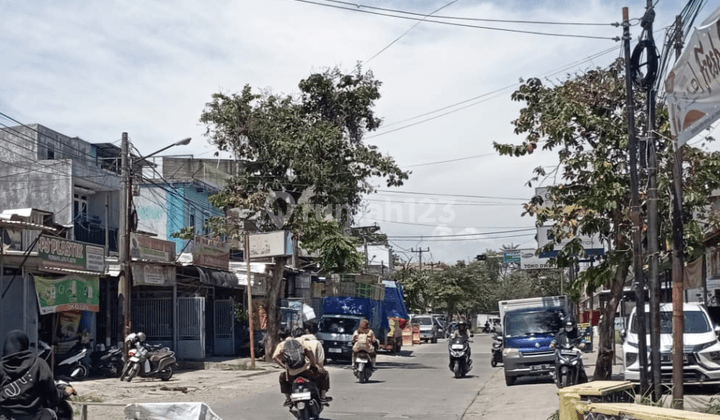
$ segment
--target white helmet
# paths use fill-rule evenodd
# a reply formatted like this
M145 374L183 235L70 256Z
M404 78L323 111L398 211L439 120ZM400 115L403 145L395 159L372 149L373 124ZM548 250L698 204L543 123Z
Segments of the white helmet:
M137 339L141 342L142 342L146 341L146 337L145 333L141 332L140 332L138 333L137 334Z

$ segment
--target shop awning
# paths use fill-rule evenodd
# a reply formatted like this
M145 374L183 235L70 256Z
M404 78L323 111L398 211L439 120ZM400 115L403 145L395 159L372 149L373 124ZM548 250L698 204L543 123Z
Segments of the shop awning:
M241 287L235 274L230 272L219 270L205 268L201 268L196 266L195 267L199 274L201 283L220 287L231 288L239 288Z

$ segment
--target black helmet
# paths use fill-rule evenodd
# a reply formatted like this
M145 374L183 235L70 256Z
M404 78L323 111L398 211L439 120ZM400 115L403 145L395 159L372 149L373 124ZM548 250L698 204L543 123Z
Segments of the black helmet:
M570 317L566 318L563 325L564 325L565 330L569 332L575 329L576 325L574 319Z
M467 322L464 320L460 320L457 324L458 329L466 329L468 326Z

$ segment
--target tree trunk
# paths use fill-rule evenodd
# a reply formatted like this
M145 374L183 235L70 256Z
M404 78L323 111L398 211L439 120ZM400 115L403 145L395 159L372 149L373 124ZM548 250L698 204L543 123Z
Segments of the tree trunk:
M610 291L610 298L606 303L602 311L602 315L599 324L599 342L597 346L598 351L594 376L594 380L607 380L611 379L613 361L615 356L614 352L615 348L614 318L618 305L622 299L624 286L628 271L629 264L623 264L617 268L614 277L609 285Z
M267 290L268 318L267 329L265 341L265 361L272 362L272 355L279 340L279 329L278 302L280 298L284 270L288 257L282 256L280 257L275 257L275 265L272 271L272 276Z

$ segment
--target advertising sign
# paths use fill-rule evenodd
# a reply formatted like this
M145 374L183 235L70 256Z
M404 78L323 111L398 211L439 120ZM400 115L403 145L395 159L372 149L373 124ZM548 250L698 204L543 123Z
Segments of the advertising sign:
M173 242L162 240L133 232L130 235L130 256L134 258L146 260L165 262L175 262L175 243Z
M519 264L521 261L521 251L519 250L513 250L509 251L505 251L503 257L503 262L506 263L512 263Z
M48 271L67 270L89 271L92 272L103 273L105 269L104 256L105 252L103 247L95 246L59 238L41 235L37 243L35 248L41 261L40 269Z
M250 235L250 250L249 254L251 258L256 258L292 255L292 236L289 231L276 231L268 233Z
M58 312L81 310L99 312L99 278L96 276L85 276L77 274L73 274L58 279L54 279L38 276L34 276L34 280L40 313L41 315Z
M540 249L553 242L554 246L553 251L543 252L539 255L544 258L551 258L557 256L557 251L560 251L573 238L564 239L559 243L554 243L552 233L551 233L553 226L543 226L537 228L537 238L538 248ZM601 255L605 252L602 243L597 235L592 236L580 235L579 237L587 255Z
M155 264L133 263L131 264L133 284L136 286L140 285L155 286L173 286L176 282L176 273L175 266Z
M525 270L538 269L545 269L556 268L549 263L549 258L542 258L535 255L535 249L529 249L527 250L521 250L521 257L520 268Z
M718 72L718 58L720 54L720 29L717 24L720 19L720 8L718 8L694 31L691 37L687 40L682 54L669 74L665 82L666 100L668 106L672 136L676 143L676 147L680 147L697 134L707 128L720 117L720 72Z
M548 191L548 187L536 187L535 190L535 195L541 197L543 202L537 207L540 209L547 209L553 206L553 202Z
M193 250L193 263L198 266L222 270L229 271L229 245L216 238L212 238L200 236L195 236Z

